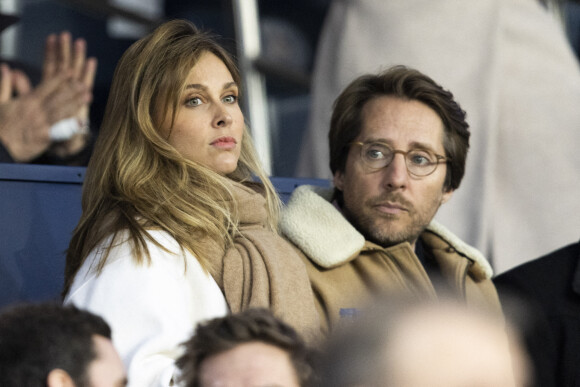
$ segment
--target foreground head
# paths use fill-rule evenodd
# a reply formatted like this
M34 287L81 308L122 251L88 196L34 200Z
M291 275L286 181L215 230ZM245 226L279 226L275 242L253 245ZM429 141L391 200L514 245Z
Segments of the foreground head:
M469 134L464 112L454 100L452 94L418 71L399 66L376 75L365 75L354 80L341 94L335 102L329 135L331 160L330 165L334 176L335 196L345 215L368 239L385 247L407 241L413 245L420 234L433 218L440 205L450 199L452 193L459 185L464 173Z
M272 315L270 311L262 309L250 309L243 312L212 320L198 327L193 337L185 344L186 352L178 361L178 366L183 370L183 381L187 387L237 386L290 387L303 386L312 375L312 370L308 360L309 352L304 343L295 330Z
M76 308L50 304L12 306L0 315L0 385L8 387L33 386L43 387L49 386L90 387L121 387L126 385L126 374L122 362L111 341L111 332L107 323L101 318L91 313Z
M331 337L321 368L322 387L377 387L381 386L396 387L461 387L468 386L495 387L523 387L527 381L526 359L522 358L521 345L503 319L496 315L491 315L482 310L469 309L464 305L449 300L440 303L409 300L393 303L391 299L390 304L374 303L373 309L350 326Z

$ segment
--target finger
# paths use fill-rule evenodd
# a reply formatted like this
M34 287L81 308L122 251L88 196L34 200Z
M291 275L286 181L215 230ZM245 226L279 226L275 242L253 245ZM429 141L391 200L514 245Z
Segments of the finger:
M45 101L46 110L50 115L49 119L52 124L62 119L76 116L79 111L84 105L89 103L91 99L91 95L83 84L76 81L72 87L63 85L53 92Z
M0 103L4 103L10 101L12 94L12 76L10 68L7 64L1 62L0 67Z
M71 62L71 34L67 31L65 31L60 34L59 41L59 51L60 55L59 62L59 70L64 71L69 69L72 67Z
M78 110L76 114L76 117L82 125L88 125L89 121L89 103L87 103Z
M86 41L81 38L75 40L74 45L74 49L72 65L75 79L81 80L86 60Z
M14 88L18 96L19 95L25 95L29 93L32 89L30 79L22 70L15 69L13 72L13 80Z
M88 58L85 64L84 73L81 81L91 92L93 87L98 63L97 59L93 57Z
M54 92L61 87L69 87L72 83L72 73L71 69L66 71L57 73L52 77L46 80L43 80L33 91L39 98L44 99L48 98Z
M58 58L57 47L57 38L55 34L51 34L46 37L44 56L43 68L43 72L42 76L44 80L54 76L57 69Z

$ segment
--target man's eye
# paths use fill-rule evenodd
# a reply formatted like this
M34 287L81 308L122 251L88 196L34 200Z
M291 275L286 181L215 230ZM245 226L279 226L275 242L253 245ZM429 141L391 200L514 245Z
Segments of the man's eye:
M382 159L385 157L383 152L381 150L375 149L369 149L366 153L367 158L368 158L373 160Z
M408 154L408 157L411 162L415 165L419 165L419 166L432 164L430 163L434 162L431 159L433 158L426 152L420 151L416 151Z
M198 97L193 97L195 98L191 98L186 101L186 106L190 106L190 107L194 106L198 106L202 104L202 102L200 98Z
M226 103L228 103L232 104L237 102L238 97L234 95L230 95L225 97L224 97L223 101Z
M377 160L388 159L392 153L391 149L384 145L375 143L371 143L366 145L364 149L366 157L370 160Z

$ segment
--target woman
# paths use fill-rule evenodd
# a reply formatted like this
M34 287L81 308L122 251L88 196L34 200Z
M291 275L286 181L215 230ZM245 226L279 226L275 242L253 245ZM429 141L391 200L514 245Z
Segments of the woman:
M198 31L190 22L175 20L161 25L150 35L132 45L122 57L115 72L103 123L87 172L83 194L83 214L69 246L65 276L65 300L100 314L112 325L114 342L126 364L131 386L169 386L174 378L174 361L181 353L179 345L189 338L197 322L255 306L268 307L285 320L307 334L316 330L318 321L305 269L292 248L276 232L279 199L257 159L238 101L240 78L232 59L208 34ZM263 183L254 183L256 177Z

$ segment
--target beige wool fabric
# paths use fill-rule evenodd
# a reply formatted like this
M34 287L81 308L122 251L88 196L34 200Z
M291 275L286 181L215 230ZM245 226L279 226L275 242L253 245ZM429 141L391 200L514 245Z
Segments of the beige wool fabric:
M305 267L297 253L287 241L267 228L267 215L265 198L249 186L233 183L232 187L238 207L240 220L239 225L240 235L235 237L234 244L225 251L214 243L215 254L210 261L210 273L224 294L228 305L232 313L255 307L264 307L273 311L275 315L291 325L308 340L317 339L320 326L312 292Z

